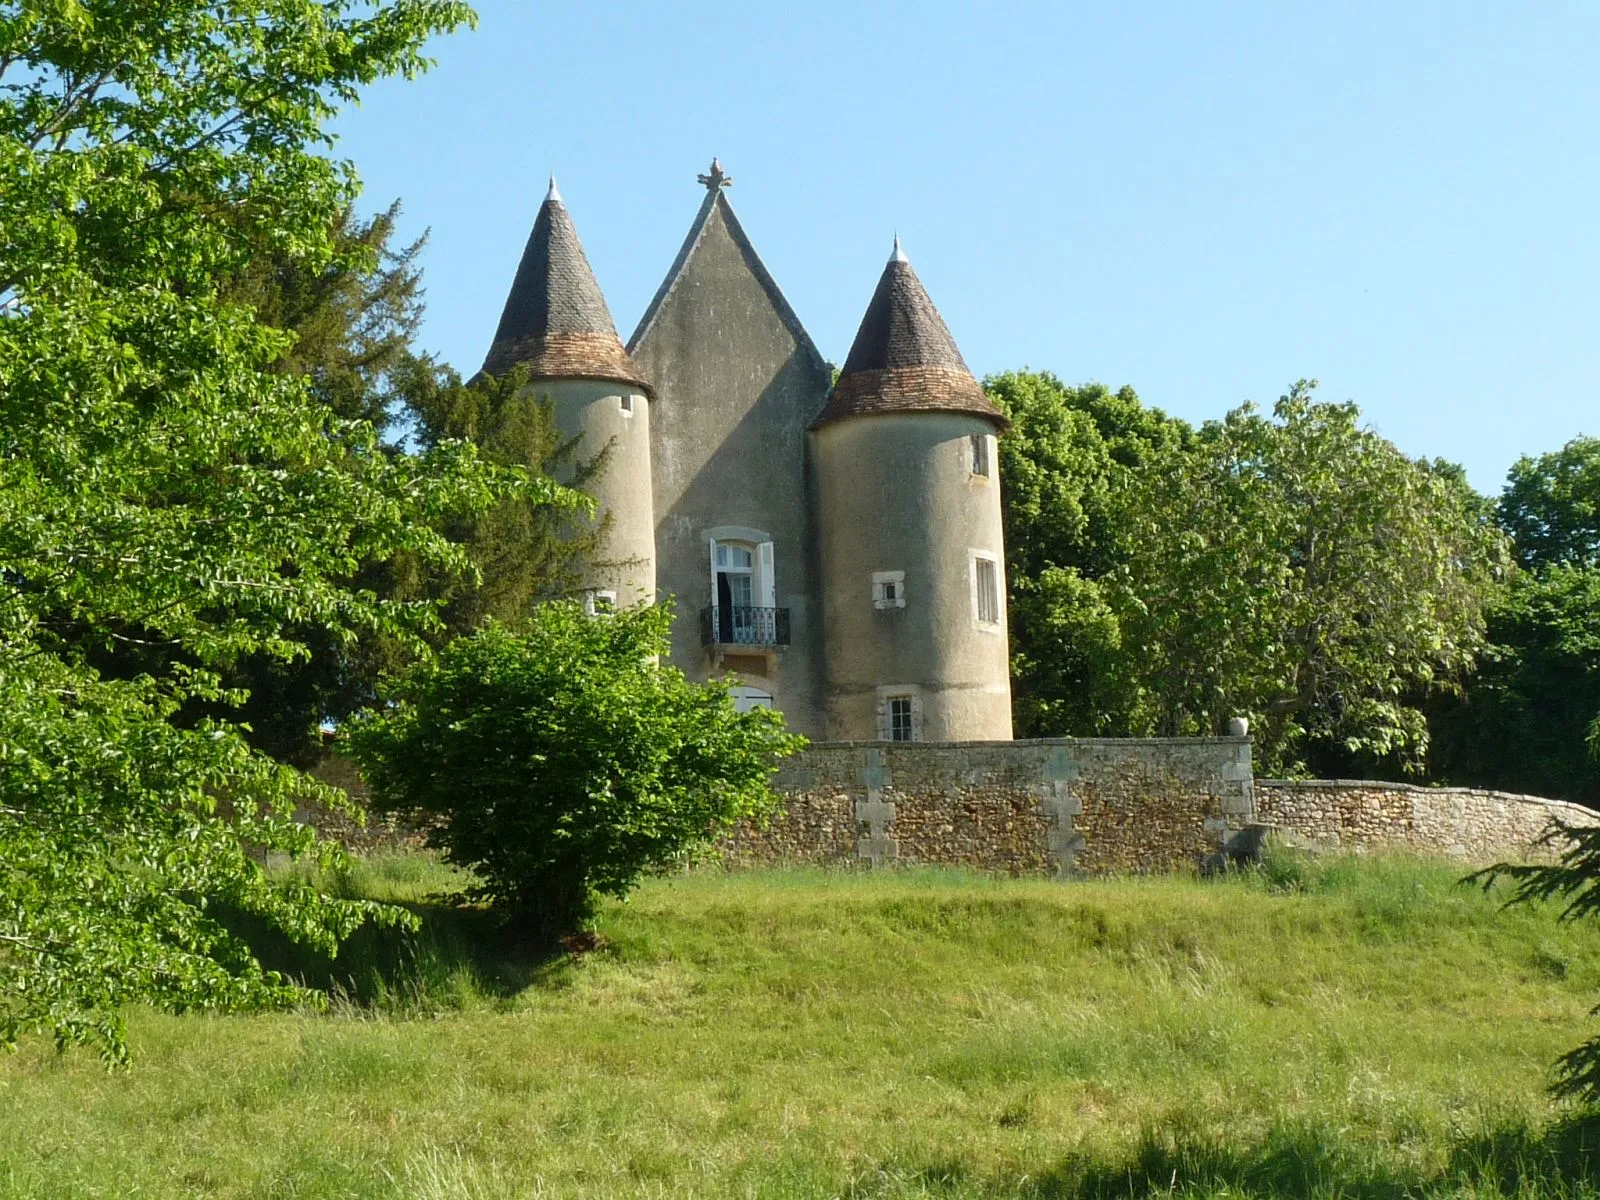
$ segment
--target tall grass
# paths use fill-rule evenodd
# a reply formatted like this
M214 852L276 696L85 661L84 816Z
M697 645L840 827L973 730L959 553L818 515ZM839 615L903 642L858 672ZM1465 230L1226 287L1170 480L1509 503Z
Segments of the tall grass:
M0 1065L0 1197L201 1196L252 1197L797 1196L1268 1197L1600 1197L1596 1125L1545 1093L1548 1062L1586 1034L1600 978L1600 935L1540 909L1501 910L1495 898L1457 885L1458 868L1409 860L1271 859L1263 871L1209 883L1175 877L1062 884L950 873L707 872L656 880L600 914L601 951L530 961L477 913L429 901L461 880L425 858L371 859L339 886L415 906L424 928L409 938L371 935L328 963L282 954L282 964L336 990L335 1011L224 1019L136 1014L134 1071L110 1076L91 1061L32 1045Z

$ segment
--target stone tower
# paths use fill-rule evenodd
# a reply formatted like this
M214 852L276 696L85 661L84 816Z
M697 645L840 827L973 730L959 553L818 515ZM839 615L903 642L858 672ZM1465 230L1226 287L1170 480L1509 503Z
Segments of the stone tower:
M553 404L557 427L564 438L579 437L575 461L586 462L602 452L608 454L603 471L583 486L597 501L597 519L610 521L603 542L582 583L599 598L624 606L655 598L655 532L653 516L650 411L653 389L621 344L611 316L553 178L547 196L538 212L483 369L498 376L520 364L527 367L533 389Z
M1012 737L1003 549L996 434L1008 424L969 371L946 326L896 241L845 365L813 429L825 640L827 737L838 740L1006 740Z

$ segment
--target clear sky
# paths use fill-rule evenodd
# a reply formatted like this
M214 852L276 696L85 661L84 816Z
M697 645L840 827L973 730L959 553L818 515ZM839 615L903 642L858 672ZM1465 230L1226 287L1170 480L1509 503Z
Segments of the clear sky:
M416 84L384 83L340 123L341 148L366 180L368 209L403 198L408 234L430 229L424 345L469 374L481 364L550 171L554 171L624 340L660 283L704 194L694 179L717 154L735 181L729 197L757 248L826 358L842 362L896 231L975 373L1048 368L1067 380L1133 385L1146 402L1199 422L1247 400L1268 404L1299 376L1320 378L1324 399L1351 399L1406 452L1461 461L1479 490L1497 491L1512 460L1600 429L1600 6L1593 3L1118 4L853 0L537 3L479 0L480 28L434 44L438 67Z

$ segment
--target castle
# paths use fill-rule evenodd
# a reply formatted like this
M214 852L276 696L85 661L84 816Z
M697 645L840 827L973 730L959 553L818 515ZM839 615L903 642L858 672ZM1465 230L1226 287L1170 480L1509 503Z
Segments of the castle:
M694 679L733 674L740 706L776 706L796 732L831 741L1004 741L1012 738L1004 561L996 436L1008 424L973 376L897 241L837 380L764 266L727 201L728 178L716 161L700 181L707 193L679 253L625 348L554 182L537 215L483 369L498 376L520 364L553 407L558 428L588 456L610 447L601 474L584 485L609 521L584 586L597 604L627 604L671 594L677 602L669 659Z

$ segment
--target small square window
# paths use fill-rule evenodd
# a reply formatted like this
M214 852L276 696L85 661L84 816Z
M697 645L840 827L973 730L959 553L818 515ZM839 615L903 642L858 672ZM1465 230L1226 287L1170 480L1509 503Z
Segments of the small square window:
M972 475L987 478L991 476L992 465L990 436L986 434L972 434L970 439Z
M617 592L613 590L590 590L584 593L584 608L587 615L609 614L616 611Z
M872 573L872 590L874 607L878 609L896 609L905 607L905 587L903 571L883 571Z
M913 698L909 696L893 696L888 699L888 740L898 742L909 742L913 740Z
M634 414L634 409L635 397L630 394L624 394L619 397L620 410L625 417L632 417Z

